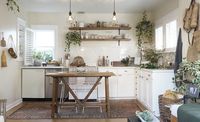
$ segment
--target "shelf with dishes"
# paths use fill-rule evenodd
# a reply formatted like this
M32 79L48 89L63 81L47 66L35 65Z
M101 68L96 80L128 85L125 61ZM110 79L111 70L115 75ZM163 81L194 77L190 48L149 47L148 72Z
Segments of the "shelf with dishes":
M128 26L126 27L70 27L69 30L129 30L132 28Z
M127 34L117 35L118 36L110 35L104 35L94 34L90 34L86 32L82 33L81 34L81 40L84 41L120 41L118 40L123 41L130 41L131 40Z
M127 34L122 34L121 31L124 30L131 30L131 26L130 28L129 24L118 24L114 23L102 22L97 21L96 23L76 23L73 27L69 27L69 30L74 31L79 31L81 35L81 40L84 41L118 41L118 45L120 45L120 41L129 41L131 40ZM91 31L90 30L98 31L101 31L108 34L107 31L107 30L112 32L113 31L117 31L118 33L119 34L115 36L111 35L104 35L94 34L94 32L92 31L92 35L91 32L89 35L87 31Z
M132 39L80 39L83 41L120 41L118 40L123 41L130 41Z

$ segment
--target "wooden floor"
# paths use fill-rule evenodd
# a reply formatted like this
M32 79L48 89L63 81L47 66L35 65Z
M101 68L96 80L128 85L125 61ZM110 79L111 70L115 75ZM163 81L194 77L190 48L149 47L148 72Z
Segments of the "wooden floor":
M47 120L43 119L45 120L8 120L5 122L127 122L127 119L54 119L56 120L50 119L45 119Z

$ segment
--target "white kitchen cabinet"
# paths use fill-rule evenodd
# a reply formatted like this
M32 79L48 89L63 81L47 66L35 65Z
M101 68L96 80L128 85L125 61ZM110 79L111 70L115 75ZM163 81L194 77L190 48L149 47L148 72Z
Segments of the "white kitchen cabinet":
M135 89L135 85L134 78L136 77L132 76L125 75L118 78L119 79L118 82L118 98L134 98L135 96L136 91Z
M117 84L118 80L118 76L117 76L118 74L116 69L106 68L99 68L98 71L101 72L113 72L116 76L109 77L109 96L112 98L116 98L117 96L118 82ZM105 78L102 78L99 85L98 86L98 97L101 98L105 98Z
M135 79L135 68L133 67L100 67L99 70L100 72L104 72L109 71L107 72L112 72L117 76L113 76L109 78L109 94L111 99L134 99L136 96ZM105 98L105 94L104 87L105 87L104 82L105 79L102 79L101 83L98 87L98 96L100 99Z
M45 98L45 70L43 69L22 69L22 98Z
M165 91L169 89L172 90L175 86L172 79L174 77L174 73L173 70L152 70L142 69L138 69L136 72L137 76L136 77L137 83L136 83L138 88L137 89L137 99L146 107L150 110L157 116L159 116L159 110L158 97L159 95L164 93Z

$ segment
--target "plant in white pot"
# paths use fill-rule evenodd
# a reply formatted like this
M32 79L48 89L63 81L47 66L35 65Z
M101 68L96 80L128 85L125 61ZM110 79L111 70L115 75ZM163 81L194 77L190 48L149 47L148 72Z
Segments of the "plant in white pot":
M181 63L179 68L176 74L175 73L175 78L174 80L177 86L177 91L182 92L180 93L185 93L187 84L189 83L194 84L198 86L200 89L200 60L194 62L190 62L186 60L182 60L184 61Z
M138 40L138 44L137 44L140 54L140 65L142 60L143 55L142 55L144 50L145 50L143 45L144 43L148 43L152 42L153 32L153 23L149 20L147 18L146 10L143 14L143 16L141 20L141 21L138 22L135 28L136 30L136 36Z
M79 33L75 31L74 32L70 31L71 32L66 33L65 38L65 53L66 51L65 58L66 66L69 66L69 61L70 53L70 49L72 45L79 45L80 47L81 43L81 37L80 33Z

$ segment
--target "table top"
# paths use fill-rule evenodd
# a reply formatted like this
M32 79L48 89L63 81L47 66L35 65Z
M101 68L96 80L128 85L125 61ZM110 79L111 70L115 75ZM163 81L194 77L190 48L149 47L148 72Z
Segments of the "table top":
M55 77L109 77L114 76L116 75L112 72L59 72L55 73L47 73L46 76Z

